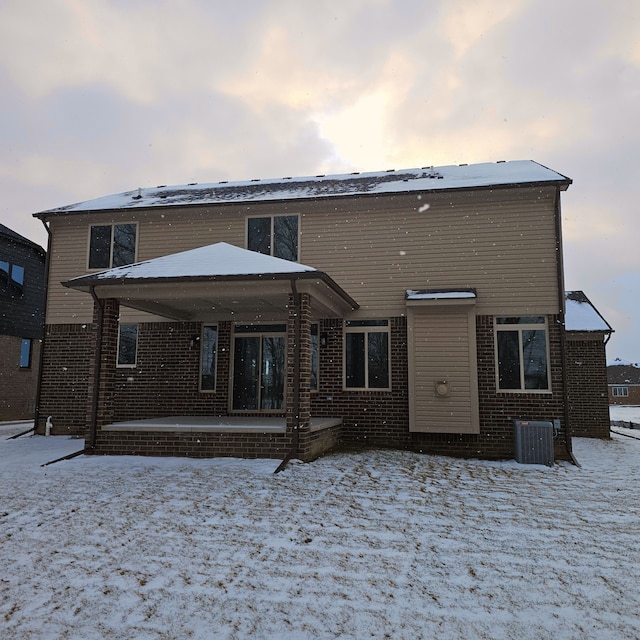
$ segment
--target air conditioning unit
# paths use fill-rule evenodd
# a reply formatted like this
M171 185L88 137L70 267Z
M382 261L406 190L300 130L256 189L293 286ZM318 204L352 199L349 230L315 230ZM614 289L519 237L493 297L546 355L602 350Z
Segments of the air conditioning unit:
M554 462L554 427L551 421L538 421L514 420L515 444L515 458L518 463L527 464L543 464L548 466L552 466Z

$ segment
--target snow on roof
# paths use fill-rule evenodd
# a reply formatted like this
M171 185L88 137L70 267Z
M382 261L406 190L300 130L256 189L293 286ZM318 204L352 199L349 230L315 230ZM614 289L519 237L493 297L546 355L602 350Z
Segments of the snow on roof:
M584 293L581 291L570 291L565 293L566 305L565 326L568 331L580 331L611 332L613 331L612 327L607 323Z
M38 217L74 212L177 206L305 199L373 194L388 194L419 191L432 191L518 185L553 184L567 188L572 180L532 160L445 166L380 172L326 175L204 184L193 183L179 186L160 186L153 188L142 188L48 210L34 215Z
M95 283L108 280L167 279L175 279L199 277L210 277L273 274L289 274L318 271L312 267L240 248L226 243L218 243L133 264L114 268L101 272L75 278L66 283L73 287L89 280Z
M462 290L406 290L406 300L430 300L453 299L460 299L477 298L475 290L466 289Z

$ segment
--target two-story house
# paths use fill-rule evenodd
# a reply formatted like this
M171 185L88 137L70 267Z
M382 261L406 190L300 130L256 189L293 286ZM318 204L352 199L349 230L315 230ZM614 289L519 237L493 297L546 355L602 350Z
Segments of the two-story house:
M37 390L39 361L44 319L45 252L43 248L0 223L0 388L0 420L30 419L34 417Z
M145 188L38 213L50 233L50 268L39 430L46 415L52 416L55 433L84 434L89 452L203 456L229 455L312 458L338 443L409 448L426 452L488 458L513 458L513 420L548 420L556 424L555 457L570 458L565 371L563 281L560 196L572 180L530 160L330 176Z

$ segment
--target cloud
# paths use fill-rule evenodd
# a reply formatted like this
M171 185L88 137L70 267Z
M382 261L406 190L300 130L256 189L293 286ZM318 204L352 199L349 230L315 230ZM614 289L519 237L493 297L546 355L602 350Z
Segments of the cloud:
M321 173L532 158L575 179L563 201L567 285L583 289L625 326L613 342L636 352L616 355L640 361L640 344L633 338L627 318L640 312L622 292L638 292L640 262L636 246L640 232L637 211L637 150L640 146L640 3L621 0L572 2L565 0L478 0L472 3L462 0L365 0L300 2L296 0L248 0L236 3L206 2L202 0L6 0L0 4L0 138L1 213L3 221L35 237L30 212L141 186Z

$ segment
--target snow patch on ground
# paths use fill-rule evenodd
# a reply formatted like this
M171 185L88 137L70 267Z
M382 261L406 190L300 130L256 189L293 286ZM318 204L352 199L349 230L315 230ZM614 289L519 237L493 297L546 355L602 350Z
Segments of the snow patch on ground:
M5 640L140 638L408 638L525 639L541 638L640 638L640 537L637 530L640 519L640 441L614 435L610 441L576 439L573 446L581 468L562 463L551 468L507 462L468 461L396 451L334 454L309 464L293 464L276 476L272 460L205 459L82 456L46 467L40 464L83 448L81 439L35 436L8 440L0 434L0 567L0 636Z

